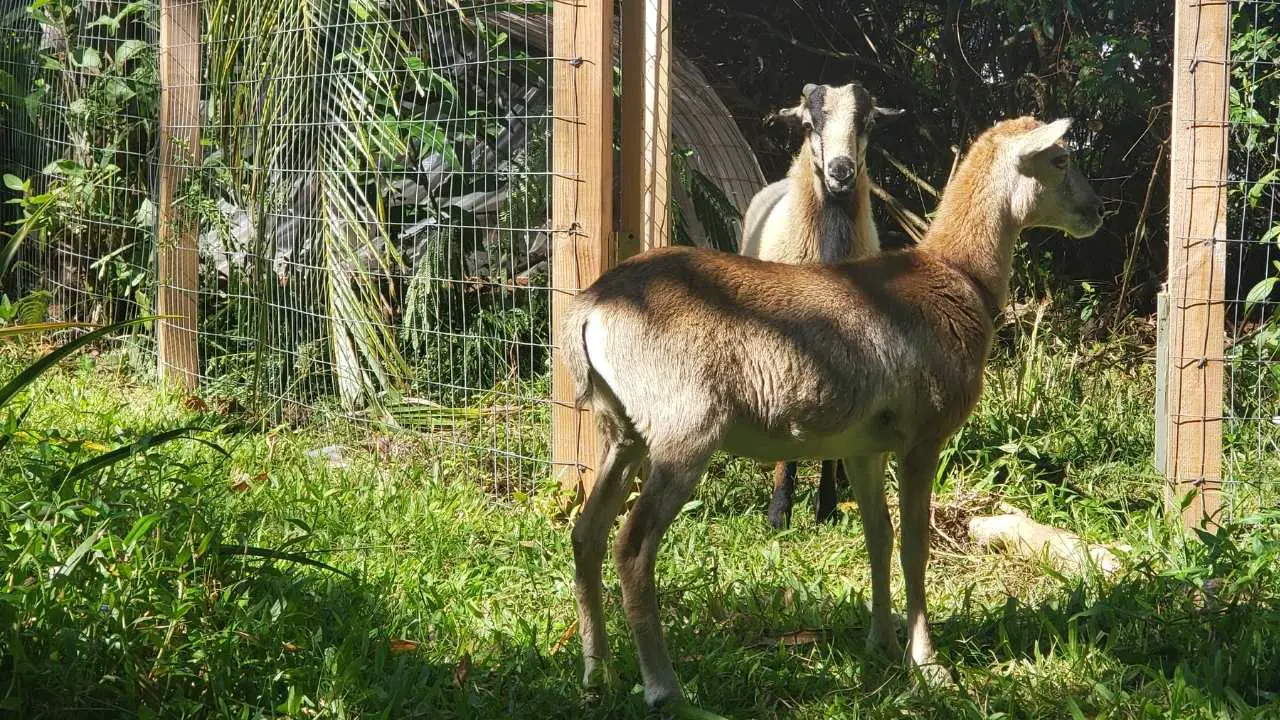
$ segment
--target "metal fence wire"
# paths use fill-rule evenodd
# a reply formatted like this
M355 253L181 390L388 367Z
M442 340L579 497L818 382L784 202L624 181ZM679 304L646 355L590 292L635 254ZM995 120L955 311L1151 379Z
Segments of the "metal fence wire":
M154 308L158 184L165 175L182 178L173 191L175 216L198 224L198 371L205 395L245 405L251 397L281 420L301 422L339 415L412 430L489 466L497 487L527 491L547 460L549 57L545 43L527 41L531 27L550 37L550 9L543 3L325 0L321 2L205 0L197 3L201 29L168 39L171 53L199 58L199 148L177 144L170 158L159 156L158 6L150 2L95 0L3 1L2 104L11 128L0 149L11 197L21 197L33 231L21 254L20 285L49 291L53 316L100 321L136 316ZM21 208L8 205L5 221L20 220Z
M1230 3L1227 190L1226 255L1227 325L1224 446L1224 472L1229 498L1245 500L1265 485L1280 482L1280 332L1273 289L1280 271L1277 244L1280 240L1280 13L1280 4L1272 0L1235 0Z
M124 318L150 307L148 281L155 206L149 199L155 145L156 37L154 20L120 5L109 12L106 3L80 4L56 1L34 6L15 0L1 0L0 5L0 112L6 120L0 138L0 160L4 174L4 203L0 209L6 232L27 232L27 240L12 265L17 285L42 291L28 297L24 312L31 318L101 322ZM25 215L32 219L20 227L15 223Z
M168 120L175 141L161 157L160 16L155 0L0 0L0 164L5 186L0 222L23 238L10 278L21 305L4 313L103 323L148 314L170 287L156 273L161 223L189 223L197 229L196 344L201 396L266 411L276 420L299 423L338 417L418 432L428 445L485 467L496 491L531 491L550 478L551 143L552 3L437 0L256 0L177 0L166 7L191 10L199 27L167 39L171 55L198 59L194 74L167 87L199 99L187 126ZM1223 474L1229 493L1239 495L1280 475L1280 324L1276 320L1276 277L1280 277L1280 4L1272 0L1231 0L1229 7L1226 236L1173 237L1221 248L1217 283L1206 297L1170 297L1170 301L1221 306L1226 332L1222 389ZM676 49L671 54L671 235L677 241L734 249L739 215L763 179L751 149L697 67ZM1170 347L1168 361L1182 368L1204 354ZM1175 189L1198 181L1175 167Z
M254 0L0 0L0 110L10 131L0 135L0 166L12 203L1 205L5 228L24 235L13 279L30 315L103 323L149 314L170 300L195 315L193 351L166 369L195 375L201 398L293 423L355 418L376 428L417 430L428 446L482 466L498 491L531 491L550 478L550 221L553 3L470 0ZM750 147L698 68L677 52L672 67L673 236L677 241L734 248L738 217L763 180ZM155 327L163 363L169 328L164 319Z

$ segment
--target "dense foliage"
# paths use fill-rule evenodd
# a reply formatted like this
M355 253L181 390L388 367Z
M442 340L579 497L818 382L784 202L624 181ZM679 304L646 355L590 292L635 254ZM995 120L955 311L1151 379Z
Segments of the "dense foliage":
M758 120L767 110L792 103L804 83L862 81L883 103L910 110L899 122L880 131L879 144L932 188L942 188L954 164L954 151L996 119L1026 114L1075 117L1080 163L1106 201L1109 218L1097 237L1074 244L1031 239L1028 266L1047 268L1058 285L1085 279L1126 310L1150 311L1165 272L1173 17L1170 4L1153 0L897 0L870 3L859 0L801 0L785 3L716 0L675 3L676 43L719 79L717 86L759 154L770 180L781 175L795 140L772 133ZM1279 81L1274 69L1280 20L1274 3L1233 3L1233 175L1248 187L1233 186L1232 208L1238 208L1247 192L1249 205L1276 206L1276 145ZM898 198L918 213L932 210L936 199L907 175L873 154L873 173ZM1266 249L1254 245L1242 258L1240 243L1232 243L1229 269L1240 300L1266 270ZM1256 213L1246 222L1234 211L1231 236L1256 241L1266 233L1269 219ZM886 214L881 227L894 226Z
M230 395L245 387L303 409L337 396L348 410L371 404L395 408L406 394L457 407L501 382L546 376L548 334L548 66L546 2L454 6L434 2L204 2L203 139L198 167L180 193L180 206L201 222L201 354L207 373ZM1031 233L1015 282L1022 298L1053 292L1102 333L1129 311L1150 312L1166 266L1172 19L1167 3L1063 0L799 0L791 2L676 2L675 42L713 81L772 179L781 175L797 140L760 122L767 111L793 102L802 83L862 80L885 104L910 110L903 119L879 131L872 168L879 182L909 210L927 217L968 139L998 118L1023 114L1075 117L1079 159L1107 203L1109 219L1096 237L1066 244L1051 233ZM147 0L3 0L0 4L0 111L14 130L0 138L7 240L22 239L17 272L4 277L11 298L25 297L35 279L58 288L50 303L54 317L105 320L128 318L152 303L158 94L155 3ZM1271 244L1277 243L1277 116L1280 112L1280 11L1273 2L1233 4L1228 290L1233 331L1269 314ZM676 148L673 174L696 212L698 229L675 208L675 240L733 247L737 214L714 185L690 166L689 153L715 149ZM1269 329L1233 349L1245 371L1265 375L1280 346ZM885 213L879 221L891 241L896 222Z

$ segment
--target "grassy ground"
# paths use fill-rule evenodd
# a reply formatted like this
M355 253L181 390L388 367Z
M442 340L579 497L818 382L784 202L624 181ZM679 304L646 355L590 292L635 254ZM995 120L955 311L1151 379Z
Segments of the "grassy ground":
M617 579L606 576L611 629L622 683L616 692L590 701L579 691L568 526L549 487L530 493L498 493L484 462L416 440L331 428L203 435L230 454L190 440L145 450L99 472L67 477L75 463L158 430L217 421L151 389L113 356L80 359L45 378L21 427L3 427L0 475L0 715L35 717L244 717L645 718L634 655L618 607ZM659 565L664 617L678 670L697 702L736 718L1060 717L1235 718L1280 716L1280 526L1273 495L1255 494L1219 535L1185 539L1159 519L1160 491L1150 467L1152 375L1148 358L1131 342L1092 345L1051 339L1031 317L1006 335L979 413L952 444L940 489L937 548L928 580L939 653L957 670L957 688L919 691L903 670L864 654L868 574L856 511L827 528L802 515L787 533L769 531L762 513L770 492L765 470L722 457L669 534ZM1123 572L1110 580L1068 578L1029 562L978 552L963 536L963 517L998 500L1013 502L1039 519L1102 541L1120 540L1134 547ZM340 464L306 454L329 444L342 447ZM0 358L0 379L15 373L21 359L13 352ZM319 560L342 572L302 564Z

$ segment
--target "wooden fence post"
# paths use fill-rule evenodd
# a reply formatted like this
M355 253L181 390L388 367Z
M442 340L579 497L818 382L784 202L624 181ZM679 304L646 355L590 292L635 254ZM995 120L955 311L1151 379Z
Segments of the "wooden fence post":
M561 323L569 299L596 279L606 267L613 253L613 0L559 0L553 4L553 91L551 208L552 338L556 349L581 339L563 335ZM585 497L592 487L596 457L596 431L590 413L573 408L575 393L572 381L557 351L553 359L552 386L552 465L562 487L579 489Z
M175 198L191 167L199 167L201 155L200 141L201 11L199 0L162 0L160 7L160 74L158 219L156 261L157 284L156 313L173 317L159 319L156 323L159 376L185 389L193 389L198 383L197 302L199 261L197 248L198 224L180 207L175 206Z
M625 0L622 4L622 91L620 201L619 260L641 251L668 245L672 232L670 206L670 140L671 136L670 95L671 19L670 0Z
M1190 490L1198 491L1196 498L1181 515L1188 527L1212 526L1221 508L1225 274L1228 61L1230 14L1227 0L1176 0L1173 87L1168 278L1167 289L1168 330L1165 412L1165 436L1160 463L1166 475L1166 500L1175 512Z

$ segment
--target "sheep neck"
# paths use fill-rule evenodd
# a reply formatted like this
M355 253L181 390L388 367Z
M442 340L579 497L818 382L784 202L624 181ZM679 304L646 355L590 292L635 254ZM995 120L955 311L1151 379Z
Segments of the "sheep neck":
M864 169L859 172L854 191L847 197L839 198L827 193L822 175L815 171L811 142L806 139L789 169L788 175L793 188L793 196L796 200L794 211L800 227L808 230L802 233L805 241L813 244L806 254L814 260L832 262L844 259L856 251L859 240L856 236L861 226L858 219L864 215L870 217L870 181ZM844 245L836 252L823 252L823 245L838 242ZM847 218L847 223L826 213L837 212Z
M952 181L948 185L936 216L920 247L965 273L980 287L998 310L1006 303L1011 275L1014 246L1023 227L1012 213L1013 184L999 174L993 166L995 158L994 147L977 148L961 165Z

